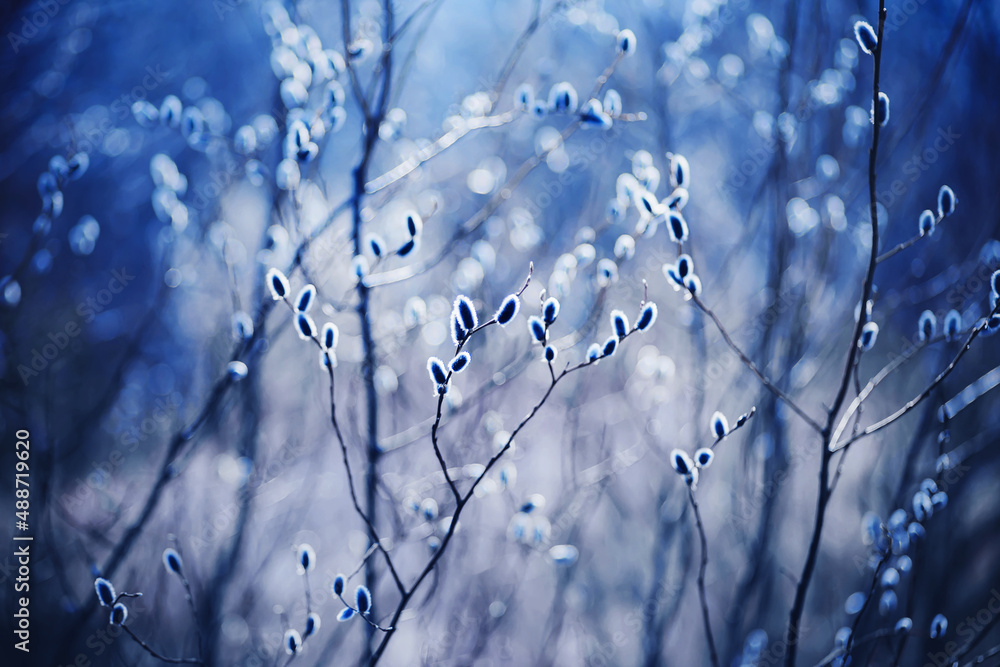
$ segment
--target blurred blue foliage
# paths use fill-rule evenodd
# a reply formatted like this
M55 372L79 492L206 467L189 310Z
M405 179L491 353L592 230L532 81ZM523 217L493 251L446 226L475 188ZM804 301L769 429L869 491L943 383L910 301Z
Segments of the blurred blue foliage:
M856 48L854 22L877 22L875 2L525 0L503 1L409 0L393 4L396 28L387 111L368 165L369 194L357 195L354 171L366 152L365 112L356 93L378 98L386 14L381 2L350 2L347 45L341 3L184 2L37 0L0 9L5 38L0 50L0 372L4 452L17 429L31 429L37 549L32 594L39 664L66 664L78 651L94 664L155 662L132 643L91 639L107 625L93 609L93 579L134 524L143 528L118 564L117 589L144 591L127 621L167 656L205 654L223 664L260 664L313 609L328 619L300 659L316 665L363 660L385 630L334 621L333 575L360 568L376 626L390 615L399 593L355 514L330 424L330 387L282 306L250 332L268 299L263 272L289 266L301 241L318 233L289 289L316 283L315 320L341 328L334 392L356 479L410 582L441 545L455 507L430 448L434 403L424 366L431 355L449 361L447 320L455 294L470 294L484 322L535 268L514 324L469 343L469 366L449 390L442 431L447 459L472 480L550 380L523 322L549 294L562 299L556 370L611 334L607 313L621 307L632 322L647 297L659 308L653 329L559 391L488 481L434 578L411 602L385 664L708 664L695 585L698 551L684 484L672 473L668 451L702 447L738 416L759 405L756 418L720 446L698 489L712 553L707 596L723 664L776 665L794 588L813 527L817 435L756 381L705 315L673 289L663 271L679 254L665 231L632 240L636 208L609 215L621 174L634 173L663 202L670 193L671 152L690 162L690 202L684 210L703 298L765 374L823 419L841 377L870 251L868 152L871 142L872 58ZM931 311L939 334L953 308L966 331L991 310L989 276L1000 262L996 198L1000 5L984 0L888 2L880 84L892 103L876 163L883 252L918 236L921 211L937 211L939 187L950 185L959 203L928 237L879 264L873 310L879 337L858 365L860 385L917 344L920 312ZM887 591L904 553L872 563L866 547L909 536L903 523L859 541L862 516L912 508L921 478L935 478L948 495L925 494L944 513L897 593L879 594L851 640L870 664L915 664L946 647L927 632L938 612L948 615L960 646L969 636L1000 644L988 621L971 622L1000 582L997 486L995 340L984 337L920 411L851 453L827 520L816 579L808 597L798 664L814 664L836 648L873 572ZM585 104L592 90L616 89L625 115L576 130L576 115L519 111L515 92L526 83L542 101L559 82L569 82ZM864 426L892 412L926 386L959 349L953 342L918 357L865 403ZM61 186L62 214L43 215L51 159L88 155L87 173ZM296 118L312 127L317 159L298 161L299 188L281 188ZM157 559L174 540L183 545L195 602L190 608ZM319 551L314 598L304 604L290 549L308 541ZM380 257L354 249L351 196L362 198L357 220L388 253L419 235L412 255ZM358 265L377 280L370 303L377 363L366 369ZM861 643L860 637L897 624L904 611L916 628L897 662L891 641ZM305 52L312 39L357 71L325 77ZM365 389L378 392L378 466L369 452ZM152 118L171 94L189 111L177 128ZM137 518L160 471L170 482L150 517ZM635 54L616 59L616 40L623 29L635 31ZM308 104L289 103L295 79L310 81ZM400 178L393 174L429 146L440 148ZM421 234L405 232L406 211L424 216ZM962 412L941 426L939 407ZM217 389L228 371L239 390Z

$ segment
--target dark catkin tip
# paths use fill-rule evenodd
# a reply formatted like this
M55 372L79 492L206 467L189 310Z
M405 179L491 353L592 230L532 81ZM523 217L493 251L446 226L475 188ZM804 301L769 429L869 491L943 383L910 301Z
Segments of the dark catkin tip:
M615 336L610 336L605 342L602 349L602 357L608 357L613 355L617 349L619 339Z
M702 284L699 276L692 273L684 281L685 288L694 296L700 296L702 292Z
M303 313L308 312L312 305L316 292L315 285L309 284L303 287L296 299L296 310Z
M128 617L128 608L122 603L116 603L112 608L109 619L110 624L118 626L124 625Z
M695 462L698 467L703 469L710 466L714 459L714 451L710 448L699 448L695 454Z
M412 253L416 246L416 242L414 239L410 239L401 245L396 252L397 255L401 257L405 257Z
M961 328L962 322L961 314L957 310L953 309L946 314L944 322L944 331L947 341L953 341L956 337Z
M938 213L941 218L951 215L955 211L957 204L957 198L953 190L948 185L942 185L939 190L938 197Z
M284 645L287 654L294 656L300 651L302 643L302 638L298 631L290 629L285 632L284 639Z
M364 586L358 586L355 593L355 599L357 611L361 614L367 614L371 607L371 595L368 588Z
M657 307L655 303L649 302L642 306L636 322L636 329L641 332L644 332L651 328L655 322L657 315Z
M624 339L628 335L629 329L629 325L627 317L621 310L613 310L610 316L613 330L620 340Z
M874 345L877 339L879 328L877 324L873 322L869 322L864 325L859 342L860 347L864 351L869 351Z
M308 544L301 544L297 550L297 562L300 575L308 572L315 568L316 562L316 557L314 549Z
M457 311L453 310L450 319L450 329L453 343L457 345L463 341L468 337L469 332L464 326L461 317Z
M327 322L323 327L321 334L321 341L325 350L332 350L336 348L339 340L339 330L337 326L331 322Z
M316 335L316 325L310 316L303 312L298 312L296 319L296 328L300 337L304 340L308 340L312 338Z
M183 569L183 563L180 555L174 548L168 548L164 550L162 557L163 563L167 571L178 575L182 575Z
M628 56L634 54L637 48L637 40L635 35L632 30L625 29L618 32L616 38L616 48L618 53L624 56Z
M116 595L114 587L111 582L104 578L98 577L95 581L95 588L100 604L106 607L110 607L115 603Z
M925 310L920 314L918 321L918 336L921 341L925 342L933 338L935 334L937 324L936 317L933 312L929 310Z
M576 111L578 104L578 97L576 89L569 82L561 82L552 86L549 93L548 102L548 111L555 113L571 113Z
M925 210L919 215L918 226L920 236L927 236L932 234L935 229L937 221L933 212L929 210Z
M78 153L68 160L67 165L66 178L72 181L81 178L88 170L90 163L90 159L88 153Z
M584 126L593 127L598 127L603 129L607 129L611 127L613 123L612 118L609 114L605 113L603 105L600 100L594 99L590 99L580 107L580 118Z
M464 329L470 332L478 326L478 314L472 300L463 295L459 295L455 300L453 307L454 311L458 316Z
M879 92L878 101L877 105L874 106L871 114L873 123L877 123L881 127L885 127L888 123L890 112L890 101L888 95L883 92Z
M447 384L448 376L444 363L438 357L431 357L428 359L427 366L428 372L431 379L434 384L439 386Z
M515 107L522 112L527 112L531 110L535 102L534 89L530 84L524 83L519 86L515 93Z
M603 111L613 119L618 117L622 113L623 107L622 99L620 93L613 89L609 89L605 94L603 101Z
M713 415L711 421L711 430L716 439L721 439L727 435L729 431L729 425L726 417L722 412L716 411Z
M685 451L678 449L674 449L671 453L670 457L671 465L678 474L685 475L690 474L695 465Z
M266 279L268 287L273 299L277 301L282 299L288 294L289 286L287 279L282 272L275 268L271 268L267 273Z
M377 258L381 258L383 254L384 243L379 235L372 234L368 236L367 242L368 246L372 253Z
M670 182L673 188L689 188L690 172L689 163L683 155L668 153L667 155L670 166Z
M687 241L688 235L688 227L686 221L679 211L671 209L667 217L668 229L672 243L683 243Z
M450 361L449 367L454 374L462 371L467 367L470 362L471 358L468 352L462 352Z
M546 337L546 329L545 325L541 319L535 316L529 317L528 325L530 333L535 341L541 343L545 341Z
M936 639L942 637L947 633L948 625L948 620L944 615L939 613L932 619L929 634L931 639Z
M422 225L423 223L420 215L415 212L411 212L406 215L406 227L411 239L416 237L422 229Z
M556 320L560 311L560 302L554 297L549 297L542 303L542 314L545 325L550 327Z
M307 617L303 634L303 638L308 638L317 632L321 625L321 617L316 613L312 612Z
M878 41L876 33L872 26L867 21L857 21L854 26L854 32L857 43L865 54L872 55L876 49Z
M495 319L500 326L506 326L515 318L519 311L520 305L520 301L517 295L513 294L506 297L502 302L495 315Z

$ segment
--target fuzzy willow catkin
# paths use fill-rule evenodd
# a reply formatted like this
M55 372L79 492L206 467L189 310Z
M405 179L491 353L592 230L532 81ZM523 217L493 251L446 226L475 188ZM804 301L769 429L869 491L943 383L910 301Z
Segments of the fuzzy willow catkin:
M114 604L116 597L115 589L111 582L104 578L98 577L95 581L95 590L99 601L102 606L110 607Z
M542 311L544 322L546 326L551 326L556 320L560 311L560 302L554 297L549 297L543 302Z
M124 604L119 602L114 605L110 613L109 622L113 625L119 626L124 625L128 617L128 609Z
M529 330L534 340L540 343L545 341L546 337L546 327L543 321L536 316L529 317L528 324Z
M474 305L470 299L463 295L459 295L455 300L453 307L465 331L470 332L478 326L478 314Z
M431 357L428 359L427 366L428 372L433 383L437 385L445 385L448 380L448 374L442 361L436 357Z
M503 327L510 323L518 314L520 307L520 300L517 295L511 294L503 300L494 317L499 325Z
M682 450L678 449L674 449L671 453L670 457L671 465L678 474L685 475L690 473L694 468L694 464L688 454Z
M183 571L183 563L180 555L174 548L168 548L164 550L162 557L163 564L168 572L178 575L182 575Z
M363 585L357 587L355 594L355 600L357 611L363 615L367 614L371 607L371 595L368 589Z
M635 325L636 329L641 332L645 332L652 327L656 320L657 314L657 307L655 303L649 302L644 305L641 309Z
M287 279L282 272L275 268L272 268L267 272L266 279L268 287L273 299L276 301L283 299L289 293L289 285Z
M863 52L869 55L873 55L878 43L878 39L875 31L871 25L865 21L857 21L854 26L854 32L857 43Z

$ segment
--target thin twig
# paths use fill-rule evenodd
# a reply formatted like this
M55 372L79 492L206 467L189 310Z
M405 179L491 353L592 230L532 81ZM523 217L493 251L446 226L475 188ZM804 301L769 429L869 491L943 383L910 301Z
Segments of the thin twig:
M832 454L829 447L833 423L846 397L854 367L860 350L859 343L866 320L866 305L873 291L875 270L877 266L879 234L877 212L878 199L876 190L878 149L881 126L876 116L879 102L881 63L886 15L885 0L879 0L877 41L873 55L874 64L872 89L873 127L872 143L869 153L869 206L871 221L871 252L862 290L860 315L857 319L851 339L845 367L836 396L829 410L825 427L821 430L822 446L818 485L817 503L812 534L805 562L797 584L793 603L790 609L785 641L788 648L785 661L785 667L794 667L800 642L800 623L805 607L806 598L818 558L826 511L832 492L829 479L829 472Z
M844 648L844 655L849 658L854 647L856 634L861 621L866 611L869 607L873 599L882 569L891 555L891 549L887 549L880 558L873 572L867 595L860 611L856 614L850 627L850 633Z
M981 654L971 661L962 666L965 667L972 667L984 664L986 659L1000 655L1000 645L998 645Z
M337 419L335 393L335 379L334 368L332 360L326 366L329 380L330 390L331 423L341 451L353 507L360 518L364 521L372 539L373 547L381 551L398 589L402 592L406 590L390 556L384 547L376 529L368 515L362 508L358 499L345 441ZM326 352L323 343L315 332L311 339L321 352ZM296 309L287 296L282 299L294 314Z
M714 667L719 667L719 660L712 631L705 586L705 578L708 562L708 551L707 540L698 505L692 489L689 484L688 489L688 497L692 507L700 540L700 563L697 584L704 628L709 649L710 659Z
M822 426L812 418L789 396L772 382L743 351L733 340L715 313L692 291L688 290L693 303L712 320L727 344L745 365L771 393L784 402L811 427L818 432L822 432Z
M438 432L442 418L445 393L439 391L436 410L436 415L431 430L432 445L443 474L455 499L456 503L461 502L461 495L449 471L438 441ZM477 333L498 322L495 317L470 331L463 339L457 342L454 356L458 356L468 341ZM516 296L520 297L530 284L534 268L532 263L529 267L526 279ZM444 387L448 384L454 373L449 367Z
M949 364L927 387L892 414L867 427L859 433L842 442L831 442L828 449L832 452L837 451L850 445L855 441L884 429L911 411L930 395L934 389L944 381L955 369L960 361L971 348L972 342L987 328L990 319L1000 313L1000 299L995 308L978 324L971 331L964 344Z
M367 194L373 194L395 183L404 178L423 164L441 153L471 132L479 129L500 127L509 123L516 119L520 115L512 110L500 114L463 120L460 124L453 128L425 147L413 152L409 157L397 166L368 182L365 187Z
M191 586L187 577L182 568L178 573L185 591L186 598L191 614L196 633L199 659L203 659L203 641L201 625L199 621L195 605ZM183 563L183 554L179 542L175 540L175 547Z
M382 626L370 619L370 611L363 613L358 610L357 607L353 606L344 598L342 594L338 594L338 597L344 605L352 610L354 614L362 618L371 628L384 632L389 632L394 629L391 627L382 627Z
M380 287L408 280L427 271L441 262L456 245L477 229L506 201L510 198L511 194L532 171L545 161L549 154L565 143L583 125L578 117L562 132L558 143L553 142L552 147L528 158L519 168L470 219L463 223L434 255L422 261L377 274L370 274L362 280L368 287ZM621 114L614 122L639 122L647 119L644 111L632 114Z
M370 114L368 102L363 91L355 68L353 62L353 57L350 51L350 44L352 43L351 30L350 0L341 0L342 27L342 34L344 50L344 57L355 98L362 110L363 115L367 118Z
M950 656L947 660L946 664L957 664L961 659L970 654L975 646L990 633L1000 620L1000 614L994 613L988 622L980 626L973 636ZM982 664L982 659L972 660L971 664ZM988 655L982 654L986 657L991 657L997 653L992 653Z
M839 442L841 436L846 429L850 418L863 407L864 402L878 386L900 367L910 360L919 352L929 348L933 343L955 340L943 334L926 341L921 346L915 346L902 354L894 358L874 375L870 381L859 391L842 418L830 439L831 443L835 444ZM962 333L971 333L971 330Z
M446 551L454 535L462 512L473 496L475 490L494 466L511 447L516 437L521 431L534 417L546 402L559 382L572 373L597 363L603 356L595 360L586 360L575 365L568 366L551 380L546 391L541 398L508 436L504 446L491 457L470 487L458 502L446 533L439 547L418 576L414 583L402 597L390 621L391 628L386 633L371 659L368 667L374 667L380 659L397 628L399 619L411 600L422 584L434 569ZM638 331L634 327L621 341Z
M163 662L175 664L202 664L201 660L196 658L174 658L165 656L159 653L136 635L128 626L124 624L120 626L137 643L148 653L155 658Z
M887 637L897 634L895 630L883 628L858 639L855 643L856 646L866 644ZM833 650L813 667L825 667L833 663L836 659L845 655L845 651L844 647L838 647Z
M362 154L353 172L353 195L351 199L352 221L351 229L355 256L361 255L363 246L362 233L363 219L362 210L368 172L379 138L379 129L385 117L391 95L393 55L391 40L395 30L392 0L383 0L382 6L384 15L383 46L379 71L373 77L373 86L376 78L381 80L376 101L363 98L361 87L353 76L355 94L364 112L364 132ZM377 503L378 465L381 455L378 445L378 395L374 379L377 357L370 313L370 289L364 280L358 279L356 287L358 297L357 314L360 322L363 360L362 365L362 377L366 398L366 422L367 440L365 448L367 463L365 474L365 503L370 540L379 541L373 526L377 523L376 510ZM369 559L366 563L365 582L370 591L375 588L375 565ZM349 35L349 0L342 0L342 9L344 16L345 52ZM364 643L363 659L371 657L371 646L374 635L370 630ZM396 587L403 588L400 581Z

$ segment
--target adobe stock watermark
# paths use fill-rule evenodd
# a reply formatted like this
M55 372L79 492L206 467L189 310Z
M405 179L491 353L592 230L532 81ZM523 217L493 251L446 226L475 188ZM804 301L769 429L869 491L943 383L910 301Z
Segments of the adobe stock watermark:
M21 48L39 35L60 12L63 7L69 4L73 0L37 0L36 9L27 11L22 17L20 25L16 27L18 32L8 32L7 37L9 43L14 54L18 54Z
M105 664L113 649L113 646L120 637L125 634L121 626L108 623L108 626L97 629L86 638L84 642L86 650L79 652L70 663L66 663L65 667L91 667L98 664ZM130 620L148 613L149 609L141 596L130 600L128 606Z
M984 291L990 289L990 280L992 273L1000 267L996 261L988 259L979 263L975 272L967 277L963 282L955 285L949 290L946 300L949 306L958 309L962 309L970 302L981 298ZM939 318L944 317L939 313L935 313Z
M246 4L246 0L213 0L213 7L220 21L224 20L228 14L236 11L238 7Z
M774 472L769 479L763 482L744 497L736 501L734 508L727 518L727 522L731 530L735 533L739 533L769 502L775 498L785 484L792 478L794 469L800 464L805 462L810 458L808 449L800 447L790 447L788 453L788 465Z
M168 81L170 77L169 72L164 72L159 64L145 67L145 74L139 82L129 90L113 100L108 106L111 115L101 118L95 127L82 131L74 144L74 152L80 152L93 153L99 148L109 134L117 128L116 120L121 123L132 115L131 107L136 102L146 100L149 94Z
M946 298L947 306L943 306L931 311L937 323L943 322L949 310L954 309L960 312L971 302L981 299L983 291L990 289L990 277L1000 266L995 262L979 262L975 271L967 276L963 282L957 283L949 290ZM884 358L886 364L895 363L902 357L910 356L926 344L920 338L920 332L916 331L908 336L899 336L899 347L885 353Z
M443 633L433 644L428 646L425 650L427 654L425 664L432 665L439 665L450 664L448 658L455 655L461 649L463 642L483 631L488 629L490 621L488 616L484 618L483 614L471 612L466 606L459 611L453 612L450 616ZM515 657L513 642L507 635L494 638L495 653L493 655L497 661L508 662Z
M877 193L877 200L888 209L899 198L905 195L913 184L940 159L941 154L947 152L961 137L950 124L947 128L938 128L937 134L930 146L912 155L902 166L901 171L905 178L897 178L890 185L888 189Z
M929 0L902 0L902 2L894 3L888 8L884 28L884 33L888 35L902 28L919 10Z
M929 652L924 667L945 667L954 663L954 657L963 647L976 638L978 634L991 624L1000 612L1000 591L996 588L992 588L989 592L991 596L984 606L974 613L967 616L955 626L955 632L962 642L950 641L944 644L942 652Z
M195 554L202 555L219 541L232 537L236 529L240 512L240 502L231 501L226 504L218 507L210 519L204 522L200 531L191 537L191 545ZM255 465L244 483L249 493L255 493L266 483L277 478L293 466L307 452L304 444L288 440L269 461L260 465Z
M204 211L231 186L238 182L244 170L243 164L230 155L225 155L220 166L209 173L207 181L199 183L190 204L192 208L198 211Z
M542 191L533 195L522 205L530 214L534 220L538 220L547 209L562 196L565 191L578 180L579 176L606 154L612 143L621 136L620 124L614 124L611 129L591 138L587 143L575 149L571 163L561 172L549 172L552 177L544 179L541 185ZM555 150L566 150L565 142L561 142ZM501 191L500 195L505 199L509 198Z
M91 470L85 477L78 479L74 486L60 495L60 504L67 509L74 509L94 496L96 489L105 488L113 474L123 467L128 456L133 453L144 443L163 428L169 426L181 409L183 402L179 399L161 397L156 400L149 415L133 426L120 431L117 446L111 450L103 461L91 461Z
M732 194L745 187L756 174L765 166L769 168L774 155L787 143L779 139L782 116L793 116L797 127L806 124L819 109L827 106L824 102L818 99L813 95L807 95L793 112L787 111L778 116L768 137L762 137L764 144L758 148L748 148L743 158L736 169L731 171L725 181L718 181L716 188L720 194Z
M111 277L107 286L78 304L75 310L77 317L69 321L61 328L51 332L40 346L32 349L30 355L30 360L17 366L18 373L24 385L28 386L31 380L37 377L48 368L53 361L69 346L71 341L83 332L82 324L91 324L100 313L107 309L108 305L134 280L135 276L128 273L127 268L112 270Z

